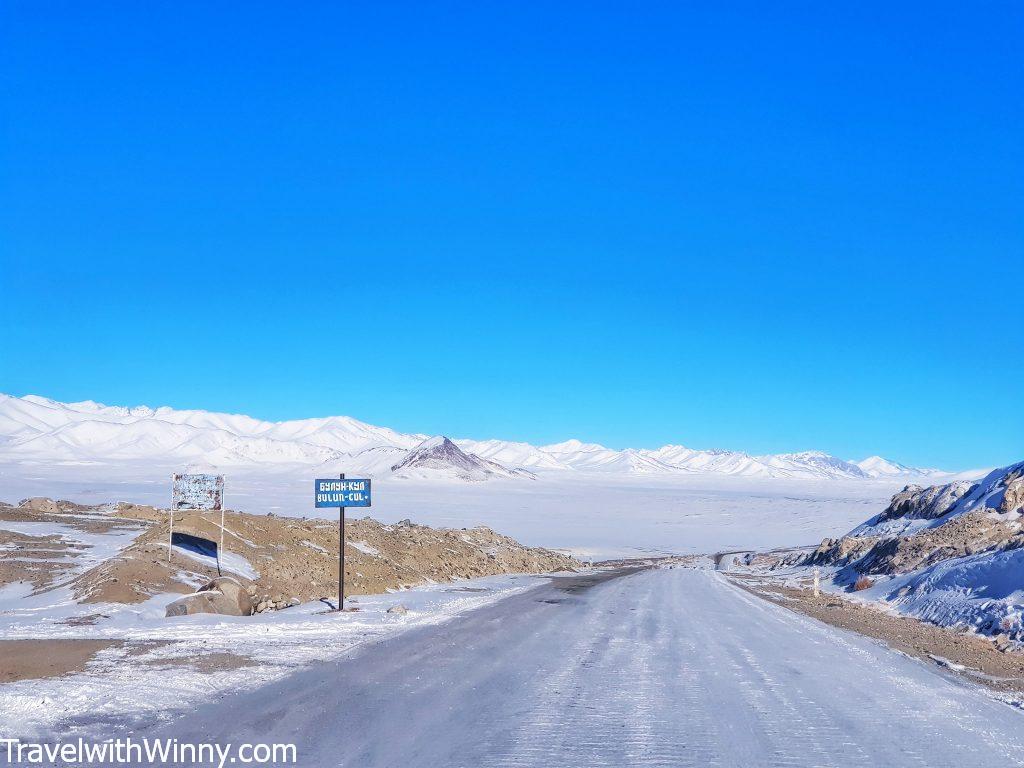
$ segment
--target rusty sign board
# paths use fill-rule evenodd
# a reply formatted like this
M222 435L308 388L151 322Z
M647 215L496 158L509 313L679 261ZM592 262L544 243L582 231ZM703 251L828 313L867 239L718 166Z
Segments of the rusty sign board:
M200 474L174 474L172 478L172 510L223 511L224 477L220 475Z

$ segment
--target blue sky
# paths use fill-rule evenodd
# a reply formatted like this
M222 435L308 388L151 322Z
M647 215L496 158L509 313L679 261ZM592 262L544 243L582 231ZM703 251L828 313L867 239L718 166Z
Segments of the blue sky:
M618 447L679 443L762 452L820 449L848 458L878 453L914 464L964 468L1024 459L1021 356L1024 150L1019 43L1024 13L1019 3L686 3L347 4L55 3L7 2L0 11L0 275L0 392L244 412L271 420L341 413L404 430L549 442L574 436Z

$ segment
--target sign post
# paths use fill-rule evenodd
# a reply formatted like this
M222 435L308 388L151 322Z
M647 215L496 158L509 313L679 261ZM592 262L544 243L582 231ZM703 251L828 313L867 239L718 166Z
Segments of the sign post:
M338 611L343 611L344 566L345 564L345 514L346 508L342 505L339 509L339 553L338 598ZM340 472L339 479L345 480L345 474Z
M176 510L220 511L221 517L219 543L217 549L217 564L218 574L221 574L221 555L224 544L225 511L224 504L224 476L204 474L172 474L172 500L170 514L168 559L170 563L173 540L174 514Z
M345 511L347 506L360 507L371 507L371 479L346 479L345 474L341 473L338 480L330 479L314 479L315 508L339 507L339 540L338 611L343 610L345 546Z

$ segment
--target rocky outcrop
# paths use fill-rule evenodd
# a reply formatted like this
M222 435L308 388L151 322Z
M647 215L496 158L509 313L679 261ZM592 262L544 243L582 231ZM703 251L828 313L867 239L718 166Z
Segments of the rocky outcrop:
M925 488L919 485L909 485L893 496L889 505L876 519L876 523L899 518L926 519L935 519L949 512L958 500L975 488L976 484L962 481Z
M1017 468L1006 476L1004 484L1004 490L1002 499L998 507L999 512L1004 513L1008 513L1015 512L1024 514L1024 468Z
M911 484L895 495L885 511L841 539L826 539L803 561L805 565L851 566L857 573L886 574L907 573L947 559L963 557L985 552L1024 547L1024 526L1018 513L1024 511L1024 463L991 474L981 483L959 482L925 488ZM890 520L932 520L922 526L885 525Z
M838 539L827 538L808 556L802 564L807 565L829 565L844 566L859 559L871 550L878 541L877 537L860 537L846 536Z
M1016 548L1023 543L1020 525L1016 522L992 520L988 511L981 510L954 518L942 526L923 530L914 535L885 540L876 543L856 564L858 570L865 573L880 574L906 573L946 559L966 556L999 549Z
M814 565L844 567L852 565L859 573L882 574L906 573L942 560L1002 549L1012 549L1024 546L1024 536L1019 522L992 520L990 510L984 509L956 517L941 526L925 529L913 535L893 537L870 537L848 536L837 539L825 539L818 548L804 560L803 565Z

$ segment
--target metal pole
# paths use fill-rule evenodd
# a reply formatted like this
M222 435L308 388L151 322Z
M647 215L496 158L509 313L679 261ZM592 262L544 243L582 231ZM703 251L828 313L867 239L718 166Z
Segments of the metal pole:
M176 475L172 474L172 502L170 508L169 535L168 544L168 556L167 561L169 565L171 561L171 552L173 541L174 506L176 500L175 497L175 483Z
M339 507L339 565L338 588L339 593L338 600L338 612L343 610L344 571L345 557L345 506ZM345 473L340 473L339 478L345 480Z
M220 540L217 553L217 559L218 575L222 575L221 562L221 554L223 550L224 542L225 509L223 495L222 491L221 500L221 519Z

